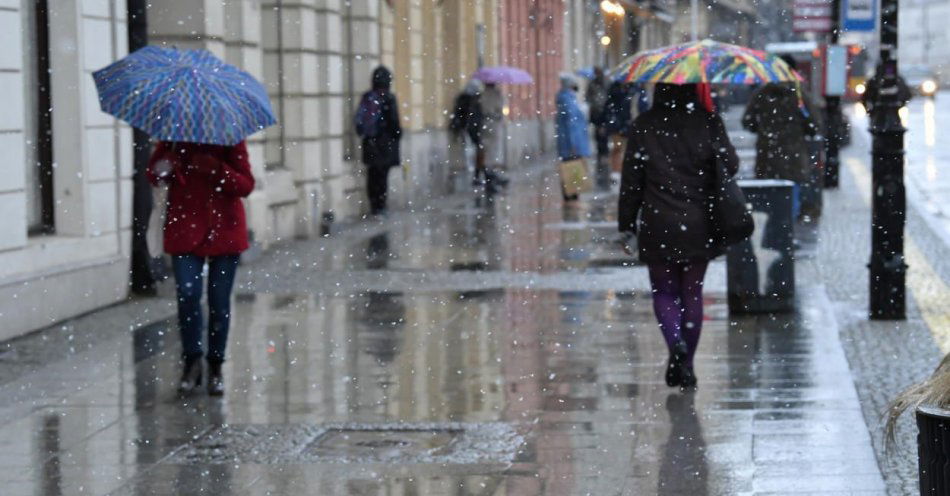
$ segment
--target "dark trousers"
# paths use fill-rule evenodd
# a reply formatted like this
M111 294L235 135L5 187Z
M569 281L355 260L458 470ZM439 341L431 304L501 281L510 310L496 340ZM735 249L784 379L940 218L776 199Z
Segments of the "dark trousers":
M605 125L596 125L594 128L595 141L597 148L597 155L599 159L609 154L609 135Z
M202 338L204 329L201 306L201 300L203 289L203 269L206 258L194 255L173 255L173 269L175 277L178 303L178 315L183 354L186 359L205 356ZM208 344L207 358L209 362L224 362L230 319L230 298L240 255L225 255L223 256L208 257L209 275L207 288L209 309Z
M388 178L390 166L386 165L378 165L368 164L366 171L366 185L370 206L371 213L376 214L386 209L388 190Z

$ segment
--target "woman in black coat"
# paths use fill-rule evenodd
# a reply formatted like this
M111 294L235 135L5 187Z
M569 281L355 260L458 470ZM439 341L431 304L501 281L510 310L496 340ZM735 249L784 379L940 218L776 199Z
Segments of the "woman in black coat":
M714 240L714 227L711 220L709 198L712 192L717 160L722 160L731 175L737 173L739 161L719 116L706 110L700 103L696 85L659 85L655 89L653 108L637 117L631 129L623 167L618 217L620 231L637 236L640 260L648 265L656 315L670 352L666 381L669 386L696 387L692 363L700 335L703 315L702 286L708 262L723 252Z

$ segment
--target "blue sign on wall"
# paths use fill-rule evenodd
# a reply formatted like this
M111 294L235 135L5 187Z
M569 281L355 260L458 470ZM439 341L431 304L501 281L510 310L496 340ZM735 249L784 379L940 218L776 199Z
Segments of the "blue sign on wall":
M877 0L841 0L842 14L842 27L844 31L859 32L865 32L874 31L876 27L877 15Z

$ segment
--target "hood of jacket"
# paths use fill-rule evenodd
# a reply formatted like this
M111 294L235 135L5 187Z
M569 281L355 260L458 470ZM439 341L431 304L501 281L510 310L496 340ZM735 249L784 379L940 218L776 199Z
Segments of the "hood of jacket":
M765 98L774 103L776 107L781 107L784 109L797 109L799 106L799 99L796 88L792 84L782 83L769 83L761 88L760 95Z
M385 66L379 66L372 72L372 88L375 90L389 90L393 79L392 74Z
M697 85L693 84L686 84L682 85L661 83L656 85L654 92L653 106L661 108L667 108L673 110L679 110L690 111L702 108L697 93Z

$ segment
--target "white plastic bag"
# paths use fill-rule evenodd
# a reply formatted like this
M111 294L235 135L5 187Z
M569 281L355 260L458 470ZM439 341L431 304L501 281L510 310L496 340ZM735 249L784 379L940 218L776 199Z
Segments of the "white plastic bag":
M160 257L163 253L163 248L164 228L166 216L167 204L168 186L163 182L153 189L153 205L146 232L146 239L149 255L152 257Z
M152 208L146 232L146 240L149 256L153 258L161 257L163 254L163 246L164 230L167 208L168 189L167 180L171 175L173 168L172 164L167 160L161 160L154 164L152 169L159 179L159 184L153 188L153 201Z

